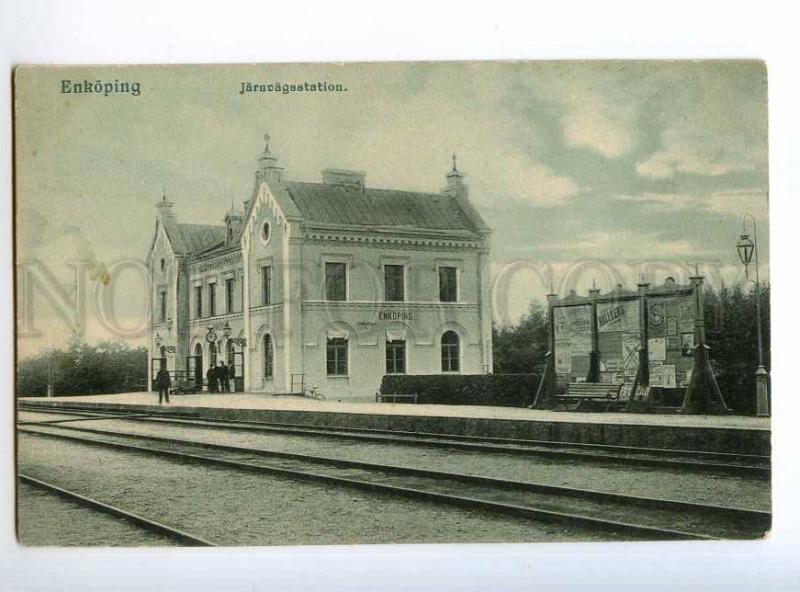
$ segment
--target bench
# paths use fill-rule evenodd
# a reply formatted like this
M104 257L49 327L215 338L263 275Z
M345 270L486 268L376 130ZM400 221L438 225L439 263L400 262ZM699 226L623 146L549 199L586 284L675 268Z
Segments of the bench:
M417 394L403 394L399 393L395 394L383 394L379 392L376 392L376 403L402 403L404 402L417 404Z
M568 383L566 393L555 394L556 404L565 404L570 403L575 405L569 410L599 410L603 411L607 410L615 403L619 402L620 395L623 383Z

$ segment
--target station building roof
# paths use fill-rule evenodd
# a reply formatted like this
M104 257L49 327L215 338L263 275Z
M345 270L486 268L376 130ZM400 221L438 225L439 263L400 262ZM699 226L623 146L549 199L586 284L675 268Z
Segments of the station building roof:
M306 221L325 224L372 227L401 227L431 230L477 232L476 227L462 209L455 197L444 194L427 193L388 189L380 189L354 186L350 185L288 181L285 185L290 196Z

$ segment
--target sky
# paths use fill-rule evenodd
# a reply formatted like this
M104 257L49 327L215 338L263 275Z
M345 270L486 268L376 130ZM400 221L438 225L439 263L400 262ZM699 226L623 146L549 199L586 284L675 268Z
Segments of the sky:
M15 154L17 262L48 276L71 298L76 283L71 261L88 260L86 333L89 340L120 336L139 344L147 294L134 262L144 260L154 233L155 202L166 192L181 222L220 223L227 208L248 198L265 132L289 179L318 181L323 167L353 168L367 172L366 185L436 192L443 187L453 152L470 188L470 199L492 228L492 281L496 322L511 323L552 289L562 294L573 288L582 293L595 282L605 291L619 282L630 287L642 278L659 284L669 274L684 282L697 266L713 285L738 282L742 274L735 247L746 212L757 222L761 277L768 277L767 71L762 62L614 62L451 63L330 65L32 68L18 70L15 81ZM25 301L18 273L18 315L30 315L18 343L20 357L66 342L70 327L42 292ZM242 83L306 82L342 83L346 93L240 93ZM61 80L139 81L142 94L62 94ZM114 322L97 312L96 296L108 305L109 286L102 281L104 268L112 271Z

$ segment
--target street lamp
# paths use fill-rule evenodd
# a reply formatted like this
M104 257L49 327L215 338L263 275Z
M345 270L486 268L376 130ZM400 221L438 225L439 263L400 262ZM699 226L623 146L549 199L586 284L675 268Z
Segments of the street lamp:
M749 280L749 266L754 257L755 261L755 290L758 357L758 365L755 376L756 380L757 410L757 416L769 416L768 387L768 375L763 364L763 352L761 322L760 293L760 284L757 239L757 231L755 218L748 213L742 216L742 233L736 245L740 260L744 266L746 280ZM752 223L753 235L753 240L747 232L746 220L749 216Z
M223 337L229 340L233 343L243 348L246 344L246 339L243 337L231 337L232 333L232 328L227 320L222 328Z

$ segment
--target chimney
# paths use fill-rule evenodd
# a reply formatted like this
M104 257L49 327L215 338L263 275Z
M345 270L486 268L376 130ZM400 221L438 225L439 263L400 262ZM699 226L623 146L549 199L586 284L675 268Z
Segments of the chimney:
M257 180L275 181L280 182L283 180L283 174L284 168L277 166L278 156L271 153L269 146L270 136L266 133L264 137L265 143L264 151L258 156L258 169L256 173Z
M452 154L452 170L446 175L447 185L442 191L442 193L456 197L466 198L468 195L468 188L464 181L465 175L459 171L458 172L457 165L456 154Z
M167 227L171 227L177 222L177 218L172 209L173 203L167 200L166 195L163 195L161 200L156 203L157 217L163 226Z
M365 186L365 172L352 170L331 168L327 168L321 171L323 183L330 185L341 185L362 188Z

